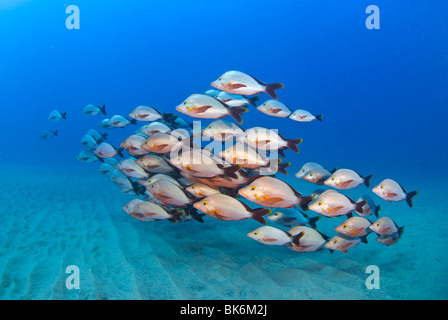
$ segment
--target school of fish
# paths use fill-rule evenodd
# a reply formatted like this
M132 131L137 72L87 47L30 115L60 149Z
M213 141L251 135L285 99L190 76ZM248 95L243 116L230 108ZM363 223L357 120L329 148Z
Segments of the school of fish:
M324 250L345 252L361 243L367 243L367 237L372 233L377 235L376 241L387 246L395 244L403 234L404 226L399 227L390 217L379 217L380 208L367 193L355 201L346 195L342 191L363 186L370 188L371 175L364 176L351 169L346 168L330 170L314 162L305 163L294 176L299 179L328 189L316 189L311 195L304 195L281 179L291 162L284 162L285 152L299 153L298 145L302 143L302 139L297 137L285 137L276 129L257 127L243 129L243 115L253 108L269 116L286 118L298 122L323 121L323 115L300 109L294 111L278 100L277 90L285 88L281 82L268 84L240 71L227 71L210 84L213 88L201 94L195 93L178 102L174 110L193 119L194 123L172 113L166 113L153 107L137 106L126 115L114 115L98 123L99 128L108 129L122 128L132 125L142 125L116 147L107 142L107 134L91 129L80 139L84 148L77 157L79 161L87 163L100 162L99 171L120 188L121 192L134 195L134 199L123 205L122 210L132 217L141 221L156 221L167 220L174 223L190 221L205 222L204 216L225 221L253 219L263 225L247 233L248 237L262 244L281 246L297 252L308 252ZM387 202L404 201L411 207L417 191L408 192L398 183L391 179L384 179L370 191ZM318 230L317 223L321 218L343 218L331 238ZM87 116L106 115L105 105L99 106L89 104L81 112ZM55 110L50 113L49 121L65 120L68 113ZM46 130L40 136L44 139L56 137L58 132ZM207 119L212 122L204 126L196 124L198 119ZM263 93L269 97L264 103L256 105ZM316 214L312 217L308 216L310 211ZM268 226L266 219L275 225ZM209 143L206 147L202 147L203 142Z

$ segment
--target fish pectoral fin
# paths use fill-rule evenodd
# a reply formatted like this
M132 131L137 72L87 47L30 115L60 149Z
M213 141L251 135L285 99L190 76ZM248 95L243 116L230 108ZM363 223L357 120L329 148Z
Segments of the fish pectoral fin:
M278 240L279 239L271 238L263 238L262 240L265 242L274 242Z
M271 140L266 140L260 141L256 140L256 145L260 147L262 147L268 144L268 142L269 144Z
M353 182L353 180L348 180L346 181L345 181L339 184L339 186L343 187L345 187L343 188L348 187L349 184Z
M236 89L240 88L247 87L246 85L239 83L231 83L226 86L230 89Z
M343 206L340 206L336 207L332 207L327 209L328 212L331 213L335 212L343 208Z
M211 108L212 108L212 106L208 105L206 106L197 107L192 110L191 111L195 113L202 113Z
M163 150L164 148L168 146L168 144L163 144L156 146L154 149L158 151Z
M339 247L340 248L344 250L345 250L349 247L351 247L349 246L353 243L352 242L348 242L344 244Z
M170 197L159 193L158 195L157 193L157 197L159 198L168 200L169 199L173 199Z
M191 165L190 164L186 166L187 169L193 173L197 173L198 171L191 168Z
M387 196L390 197L395 197L398 195L396 193L388 192L387 191Z
M278 108L274 109L270 109L269 111L272 113L276 114L282 111L282 109Z
M361 233L364 229L365 228L356 228L358 229L354 229L351 234L351 235L356 236Z
M279 202L284 201L284 199L279 197L271 197L265 196L262 198L262 202L263 201L267 203L272 204Z

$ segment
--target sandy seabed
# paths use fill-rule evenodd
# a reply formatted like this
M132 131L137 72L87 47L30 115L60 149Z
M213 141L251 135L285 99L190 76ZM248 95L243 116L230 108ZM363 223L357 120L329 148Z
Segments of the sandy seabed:
M380 216L386 215L406 226L404 234L397 244L387 247L375 241L376 235L369 235L369 244L360 244L346 253L325 251L309 253L297 253L282 247L263 245L247 237L246 233L260 226L258 222L251 220L224 222L206 216L203 224L193 221L174 224L167 221L143 223L122 212L121 207L134 197L120 193L117 187L107 181L96 172L54 167L23 167L1 168L0 216L0 299L208 299L273 299L448 299L447 284L448 258L446 244L448 237L447 202L443 201L445 190L427 181L421 187L413 209L402 203L389 204L375 196L374 200L383 207ZM366 267L370 265L377 265L380 270L380 289L367 289L365 283L367 276ZM80 289L66 289L66 280L69 275L65 272L68 265L77 265L80 271ZM345 218L323 219L318 222L318 226L326 227L325 233L330 236L336 234L332 228L342 222Z

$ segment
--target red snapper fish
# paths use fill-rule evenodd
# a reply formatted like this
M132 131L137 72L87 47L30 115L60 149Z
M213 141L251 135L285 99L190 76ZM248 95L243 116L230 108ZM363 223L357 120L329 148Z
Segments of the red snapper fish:
M236 121L241 125L243 121L240 114L248 111L248 109L244 107L230 107L221 101L213 97L203 94L193 94L176 107L176 110L180 112L195 118L210 119L217 119L225 117L230 116Z
M278 97L276 93L276 90L284 88L283 84L279 82L270 84L267 84L251 76L239 71L227 71L216 80L211 83L211 86L217 89L231 94L244 95L248 95L248 96L261 94L263 91L267 94L273 99L278 100Z

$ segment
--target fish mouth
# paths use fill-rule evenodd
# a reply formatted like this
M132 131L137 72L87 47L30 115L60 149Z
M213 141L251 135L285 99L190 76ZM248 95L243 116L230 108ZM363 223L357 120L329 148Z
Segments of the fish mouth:
M238 192L238 194L245 198L249 198L248 197L243 191L243 189L240 189Z
M214 81L210 83L211 86L217 89L221 89L220 88L219 82L215 81Z

